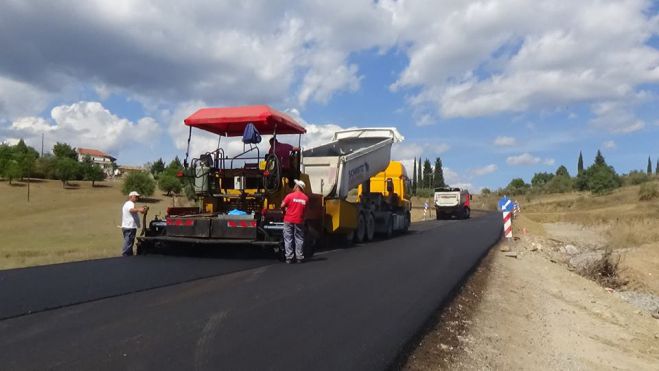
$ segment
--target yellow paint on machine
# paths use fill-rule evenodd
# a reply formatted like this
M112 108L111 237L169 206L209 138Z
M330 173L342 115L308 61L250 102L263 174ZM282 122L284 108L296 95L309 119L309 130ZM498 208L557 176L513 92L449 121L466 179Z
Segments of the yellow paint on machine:
M330 233L348 233L357 228L358 222L358 217L359 213L357 209L357 206L345 200L337 199L330 199L325 201L325 211L326 215L325 222L325 229Z

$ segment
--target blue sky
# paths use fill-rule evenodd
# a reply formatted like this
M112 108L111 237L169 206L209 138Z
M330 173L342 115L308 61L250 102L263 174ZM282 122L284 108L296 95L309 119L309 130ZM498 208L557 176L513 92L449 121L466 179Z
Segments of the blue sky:
M186 131L181 120L200 107L264 103L297 114L311 132L303 144L310 146L327 141L335 129L358 126L395 126L407 139L394 149L393 158L411 165L413 157L442 158L448 183L478 189L504 187L514 176L529 180L536 171L554 171L563 164L573 173L581 150L588 165L599 148L619 172L645 168L649 155L654 163L659 156L659 5L652 1L538 1L496 0L469 2L409 0L312 2L287 0L230 2L194 0L181 7L177 1L150 2L138 0L73 2L54 0L45 5L34 2L4 3L0 20L0 140L11 143L21 138L39 149L42 133L48 149L57 141L108 151L123 164L140 165L161 157L167 161L185 154ZM193 144L200 150L214 141L203 138Z

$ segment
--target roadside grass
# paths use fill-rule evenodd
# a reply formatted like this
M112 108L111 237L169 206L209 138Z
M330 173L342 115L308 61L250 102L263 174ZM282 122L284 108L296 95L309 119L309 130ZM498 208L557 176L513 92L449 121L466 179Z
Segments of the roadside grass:
M119 181L97 182L97 186L92 188L90 182L76 182L78 187L64 189L60 181L38 180L30 183L30 202L27 201L27 186L18 187L10 186L7 181L0 181L0 203L3 207L0 219L0 269L4 269L117 256L120 254L122 239L119 227L121 220L120 209L126 198L120 191L121 185ZM149 221L156 214L164 215L165 209L172 204L171 198L157 195L150 200ZM26 185L25 181L17 184Z
M640 185L623 187L607 195L596 196L585 193L576 193L536 196L529 201L522 204L522 215L532 221L540 223L566 222L588 226L607 226L607 238L613 248L621 248L642 245L648 243L659 241L659 199L653 199L645 201L639 201L639 193Z

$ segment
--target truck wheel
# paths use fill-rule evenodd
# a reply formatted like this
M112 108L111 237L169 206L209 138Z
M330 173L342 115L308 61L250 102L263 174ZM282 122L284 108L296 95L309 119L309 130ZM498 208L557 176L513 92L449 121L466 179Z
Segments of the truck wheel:
M315 239L311 238L307 238L305 235L305 238L303 248L304 259L308 259L312 258L315 252L315 247L316 243Z
M411 216L409 210L405 215L404 227L403 228L402 233L407 233L411 224Z
M374 238L375 234L375 218L373 214L372 213L368 213L366 217L366 240L371 242Z
M436 220L440 220L442 219L442 215L437 209L436 211Z
M139 239L136 243L136 255L145 255L153 253L154 245L152 241L140 240Z
M392 237L393 235L394 230L393 225L394 223L393 216L390 216L387 222L387 227L385 237L388 239Z
M366 232L366 221L363 213L360 213L359 216L358 224L357 228L354 233L354 242L358 243L362 243L364 241Z
M470 217L470 209L468 207L464 207L462 215L463 219L469 219Z

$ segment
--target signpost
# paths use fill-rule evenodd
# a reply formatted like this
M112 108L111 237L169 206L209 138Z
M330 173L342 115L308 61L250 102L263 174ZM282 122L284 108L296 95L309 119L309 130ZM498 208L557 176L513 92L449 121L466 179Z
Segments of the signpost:
M510 200L507 196L503 196L498 203L498 207L502 212L503 216L504 228L504 235L509 241L513 238L512 231L512 213L514 208L514 204L512 200Z

